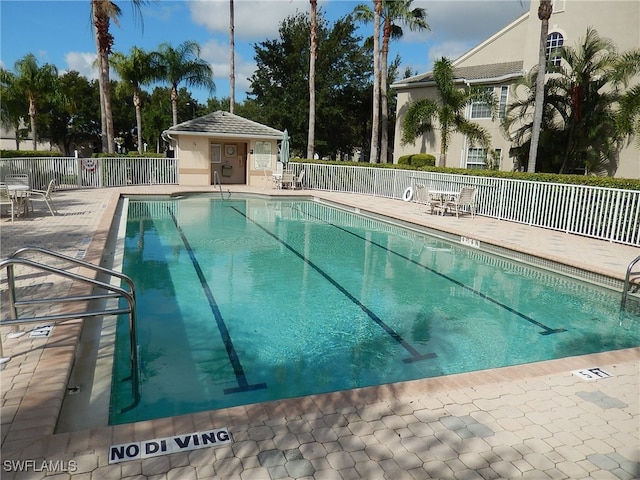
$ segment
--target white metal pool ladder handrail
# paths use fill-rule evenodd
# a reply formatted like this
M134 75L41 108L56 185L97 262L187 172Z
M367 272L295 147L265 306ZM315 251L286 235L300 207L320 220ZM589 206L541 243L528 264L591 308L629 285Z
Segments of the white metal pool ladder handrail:
M217 171L213 171L213 186L218 185L221 197L224 201L224 195L222 189L221 180L219 175ZM229 190L228 193L228 199L231 195L231 193Z
M0 320L0 326L47 321L57 321L73 319L82 319L100 316L128 314L129 318L130 353L131 376L132 386L133 404L122 411L126 411L135 407L140 400L137 341L135 314L135 291L133 282L131 278L119 272L89 263L63 254L38 247L25 247L16 251L8 258L0 262L0 269L6 266L7 274L10 320ZM26 300L16 300L14 265L22 265L71 279L79 281L110 293L94 293L83 295ZM55 303L97 300L97 299L124 298L127 303L127 308L108 308L91 311L67 313L19 318L18 310L19 306ZM128 290L90 277L67 271L28 259L19 257L30 252L34 252L63 260L121 280L128 286ZM3 356L2 349L2 340L0 335L0 356Z
M636 289L640 289L640 285L637 280L640 280L640 270L633 270L636 264L640 262L640 255L630 262L626 272L622 295L621 308L623 312L626 308L627 298L633 283Z

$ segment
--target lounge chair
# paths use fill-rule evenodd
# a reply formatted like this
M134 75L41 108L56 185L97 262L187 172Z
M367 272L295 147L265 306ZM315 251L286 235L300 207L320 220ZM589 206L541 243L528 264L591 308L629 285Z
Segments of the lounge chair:
M54 190L55 184L55 179L49 182L47 190L31 190L28 192L29 196L29 202L36 201L44 201L49 209L52 216L54 216L57 211L53 203L51 196Z
M452 212L455 211L457 218L460 213L470 213L472 217L475 216L476 208L476 203L475 199L477 191L475 187L463 187L459 195L455 199L447 201L445 204L445 208Z
M293 178L293 180L291 188L294 189L303 189L303 178L306 170L302 170L298 176Z
M11 220L13 223L17 208L16 202L13 197L12 197L6 184L2 183L0 185L0 208L3 206L9 206L11 215Z

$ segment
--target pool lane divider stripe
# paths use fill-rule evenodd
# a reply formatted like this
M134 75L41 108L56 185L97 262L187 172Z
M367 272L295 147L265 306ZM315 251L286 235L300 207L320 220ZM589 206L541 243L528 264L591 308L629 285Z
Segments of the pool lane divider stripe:
M185 246L209 304L215 319L224 344L238 384L238 387L223 389L224 393L227 394L257 390L267 388L266 383L252 384L248 383L245 373L228 331L226 324L200 265L191 246L190 245L173 212L168 209L170 215Z
M247 216L246 214L235 207L230 207L273 238L306 263L317 272L363 311L367 314L367 316L377 324L398 343L410 353L411 357L403 359L403 363L411 363L426 359L434 358L438 355L434 353L421 354L400 335L350 293L347 289L340 284L327 273L290 245L275 234Z
M557 333L566 332L567 330L563 328L557 329L553 329L493 298L459 281L418 262L411 258L392 250L385 246L368 239L343 227L339 226L308 213L298 210L302 213L312 218L322 221L322 222L347 233L366 242L371 244L427 270L461 287L470 291L476 295L490 302L495 304L544 330L538 334L547 335Z

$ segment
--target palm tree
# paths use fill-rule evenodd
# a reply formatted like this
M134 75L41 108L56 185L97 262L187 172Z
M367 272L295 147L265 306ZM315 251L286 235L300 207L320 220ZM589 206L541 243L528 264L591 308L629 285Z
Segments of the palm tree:
M158 63L162 69L162 76L167 83L171 86L171 97L173 120L173 125L177 125L177 114L178 86L181 82L185 82L189 87L197 87L201 86L206 88L212 93L215 89L215 84L213 80L213 72L211 66L205 61L200 58L201 49L198 43L193 41L185 41L175 49L170 44L166 43L161 44L157 56Z
M17 74L14 85L17 90L23 93L28 100L29 106L28 112L33 140L33 150L37 150L37 134L36 119L38 111L38 105L54 92L54 87L58 74L57 68L49 63L39 67L36 57L32 54L28 54L16 62L15 67Z
M619 109L617 113L616 121L619 133L624 136L629 136L636 135L636 144L640 149L640 84L633 86L623 93L619 99ZM640 51L633 51L622 54L617 60L614 69L614 80L625 87L628 87L628 79L636 75L640 74Z
M137 138L138 152L143 154L142 125L141 100L141 87L150 84L160 76L159 69L154 64L153 60L154 56L135 46L131 48L129 56L119 52L113 53L110 60L111 64L120 77L122 81L130 85L133 91L133 102L136 113Z
M552 78L548 79L543 88L544 107L541 112L540 149L544 149L545 163L537 165L539 170L562 173L577 168L585 168L587 173L613 172L619 144L623 138L639 131L633 125L633 118L638 118L640 111L636 109L634 114L633 99L640 90L639 85L623 91L629 80L640 70L640 52L628 52L620 56L611 40L600 37L596 31L589 27L584 38L574 47L565 46L557 53L562 62ZM538 96L537 83L533 83L533 75L519 82L527 87L528 97L512 101L502 125L508 133L515 126L519 127L511 133L515 143L526 148L529 132L533 133L533 124L522 123L521 119L529 117Z
M434 123L436 119L440 130L440 166L446 165L446 155L452 133L456 132L466 135L472 144L478 143L485 148L489 148L490 136L487 131L477 124L466 119L464 114L467 106L476 101L493 102L491 96L479 90L458 88L455 83L452 62L448 59L444 57L434 63L433 74L437 89L438 99L424 98L410 104L402 122L402 130L401 143L405 145L414 142L419 136L434 130Z
M552 0L540 0L538 11L538 16L541 21L541 28L539 50L539 56L536 85L536 92L534 116L533 125L527 170L529 172L535 172L538 144L542 120L542 114L544 107L544 85L546 70L546 48L549 26L549 20L553 10Z
M391 39L399 39L404 35L400 23L406 25L412 30L430 30L426 20L426 11L422 8L410 9L414 0L397 0L393 1L383 0L381 14L381 19L383 24L382 45L380 52L380 73L379 77L380 85L379 89L380 101L380 162L387 163L388 137L388 87L387 89L389 43ZM355 19L365 23L369 23L374 20L375 14L365 3L355 7L354 14Z
M383 0L374 0L374 17L373 54L374 75L373 90L373 100L372 129L370 151L370 163L378 163L379 133L379 120L380 98L380 79L381 75L380 62L380 48L379 44L380 38L380 21L382 13L382 4Z
M110 0L91 0L91 11L92 23L94 28L97 51L97 62L99 69L99 74L98 78L100 89L101 121L102 129L102 143L103 151L111 153L115 152L115 146L111 105L111 97L109 71L109 58L114 42L114 36L109 32L111 20L117 25L121 10L116 3ZM135 15L139 15L141 6L148 0L131 0Z
M20 149L20 142L25 130L20 128L21 122L25 112L28 111L29 105L27 98L17 82L16 76L12 72L0 67L0 97L2 100L0 103L0 124L7 129L12 129L15 133L16 150Z
M317 0L310 0L310 5L311 9L310 16L310 47L309 70L309 105L308 128L307 153L307 158L314 159L315 127L315 63L317 55L317 49L318 45L317 38Z
M407 25L410 30L431 30L426 22L426 11L422 8L418 8L410 9L414 0L397 0L395 1L385 1L383 13L384 22L383 29L383 40L381 52L380 97L381 95L381 117L380 162L387 163L388 137L388 120L389 114L388 109L387 86L388 56L390 39L398 39L402 37L403 33L402 29L397 22Z
M229 28L230 44L230 104L229 109L230 113L234 114L235 102L235 49L234 26L234 0L230 0L230 24Z

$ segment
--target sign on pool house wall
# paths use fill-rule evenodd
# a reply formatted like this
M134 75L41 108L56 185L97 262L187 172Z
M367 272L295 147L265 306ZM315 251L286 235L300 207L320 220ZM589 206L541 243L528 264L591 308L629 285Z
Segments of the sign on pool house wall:
M135 460L188 451L209 447L215 447L231 443L232 442L227 428L192 433L125 444L115 445L111 446L109 450L109 464L112 464Z

